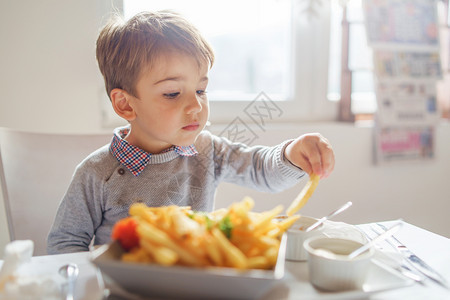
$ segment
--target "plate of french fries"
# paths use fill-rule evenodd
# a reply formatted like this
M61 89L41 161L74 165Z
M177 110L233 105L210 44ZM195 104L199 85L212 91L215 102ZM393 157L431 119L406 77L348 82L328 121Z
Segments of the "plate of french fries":
M92 262L99 267L103 274L129 292L151 297L161 297L205 299L253 299L261 297L278 280L283 278L286 246L286 237L284 233L300 216L278 217L282 211L282 206L278 206L271 210L259 213L251 211L254 205L253 200L247 197L225 209L221 209L208 213L192 211L189 207L168 206L164 207L149 207L140 203L131 205L129 212L130 216L118 222L113 231L113 243L101 247L93 252Z
M151 297L162 297L200 299L256 299L262 297L277 281L284 277L284 270L286 246L286 230L301 217L296 212L304 205L313 192L319 180L314 174L283 216L283 207L279 205L269 211L253 212L254 201L246 196L242 201L231 204L228 208L216 210L210 213L193 211L190 207L169 206L157 207L149 207L142 203L134 203L129 210L129 216L116 223L112 232L113 243L101 247L93 252L92 262L98 266L104 276L128 292Z

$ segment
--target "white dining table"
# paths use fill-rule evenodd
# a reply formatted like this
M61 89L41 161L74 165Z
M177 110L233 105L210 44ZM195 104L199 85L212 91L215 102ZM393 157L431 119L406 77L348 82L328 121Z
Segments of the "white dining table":
M410 281L398 288L389 289L385 291L376 291L370 294L361 292L327 293L319 293L309 282L307 266L307 262L286 261L286 270L284 278L267 293L263 296L262 300L277 299L363 299L450 299L450 290L443 287L430 280L419 283ZM76 263L79 267L79 276L76 283L75 299L79 300L116 299L123 299L115 296L104 297L104 288L98 269L90 261L90 252L85 252L67 254L39 256L32 257L33 268L42 268L47 273L57 273L59 268L68 263ZM444 277L450 283L450 239L433 233L405 222L403 228L394 235L407 247L436 271ZM382 224L389 226L393 221L386 221Z

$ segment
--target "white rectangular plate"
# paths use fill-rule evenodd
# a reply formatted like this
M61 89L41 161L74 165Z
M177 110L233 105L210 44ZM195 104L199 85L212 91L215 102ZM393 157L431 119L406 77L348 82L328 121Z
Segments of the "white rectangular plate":
M91 260L99 269L117 284L128 292L149 297L171 297L177 299L256 299L261 297L278 281L284 277L286 242L286 235L284 235L281 242L276 267L272 270L255 270L241 271L230 268L208 268L204 269L176 266L167 267L151 264L128 263L120 261L120 256L123 250L117 243L103 246L94 251Z

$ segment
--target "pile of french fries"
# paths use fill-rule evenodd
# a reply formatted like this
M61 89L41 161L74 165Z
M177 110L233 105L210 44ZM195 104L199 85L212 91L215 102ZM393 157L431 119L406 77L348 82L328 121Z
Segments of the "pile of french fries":
M136 220L137 224L136 230L139 238L139 246L123 254L122 260L131 262L156 263L166 266L177 265L200 267L230 267L240 269L271 269L275 266L282 234L301 216L293 215L280 219L276 218L282 211L283 207L280 205L269 211L259 213L251 211L255 202L250 198L246 197L240 202L234 203L226 209L220 209L210 213L194 212L188 207L169 206L161 207L148 207L143 204L135 204L130 207L130 216Z

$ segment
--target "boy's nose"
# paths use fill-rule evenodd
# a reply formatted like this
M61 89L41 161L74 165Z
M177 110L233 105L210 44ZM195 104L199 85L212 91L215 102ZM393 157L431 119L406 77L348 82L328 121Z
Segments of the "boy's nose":
M201 111L202 110L202 106L200 97L196 94L193 95L189 97L189 101L186 107L186 112L189 114L197 113Z

